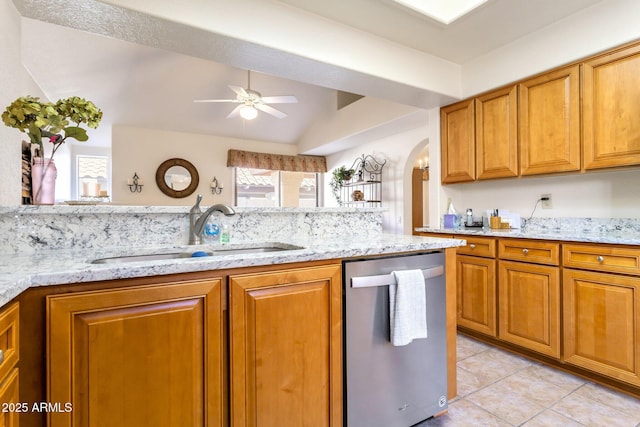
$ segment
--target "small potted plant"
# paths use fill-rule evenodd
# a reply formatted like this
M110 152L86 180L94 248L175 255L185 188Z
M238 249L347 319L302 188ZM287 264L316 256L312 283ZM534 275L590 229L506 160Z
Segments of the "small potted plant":
M356 170L348 169L344 166L340 166L332 171L332 178L330 182L330 186L333 194L336 200L341 207L342 203L340 192L343 186L345 181L351 180Z

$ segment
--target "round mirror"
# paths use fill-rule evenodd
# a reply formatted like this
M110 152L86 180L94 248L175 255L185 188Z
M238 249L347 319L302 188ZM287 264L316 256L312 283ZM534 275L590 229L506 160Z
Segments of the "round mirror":
M191 195L196 189L199 183L199 176L197 170L191 163L186 160L177 158L173 158L165 161L158 168L156 174L156 182L159 188L162 192L170 197L177 198L182 198Z

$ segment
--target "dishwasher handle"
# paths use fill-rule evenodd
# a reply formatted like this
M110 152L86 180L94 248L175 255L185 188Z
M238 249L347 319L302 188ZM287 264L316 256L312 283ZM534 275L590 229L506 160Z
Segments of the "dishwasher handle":
M351 288L361 288L383 286L396 284L394 275L391 272L390 274L367 276L355 277L351 277ZM434 278L444 274L444 266L438 266L422 270L425 279Z

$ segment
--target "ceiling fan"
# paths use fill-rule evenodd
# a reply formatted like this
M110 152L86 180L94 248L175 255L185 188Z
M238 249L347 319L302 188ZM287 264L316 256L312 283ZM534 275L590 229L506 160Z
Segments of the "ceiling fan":
M248 71L248 85L246 89L238 86L229 85L229 88L236 93L236 99L208 99L194 100L194 102L201 103L235 103L239 104L226 118L232 118L240 116L246 120L253 120L257 115L259 110L278 118L283 118L287 116L285 113L272 107L267 104L290 103L298 103L297 97L291 95L281 96L270 96L264 97L258 92L250 88L250 71Z

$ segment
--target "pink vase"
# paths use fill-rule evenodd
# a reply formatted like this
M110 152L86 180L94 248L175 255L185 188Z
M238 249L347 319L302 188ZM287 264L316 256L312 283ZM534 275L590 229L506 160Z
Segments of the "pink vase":
M57 175L57 171L53 159L34 158L31 172L32 180L32 186L33 204L38 205L53 205L55 201L55 182Z

